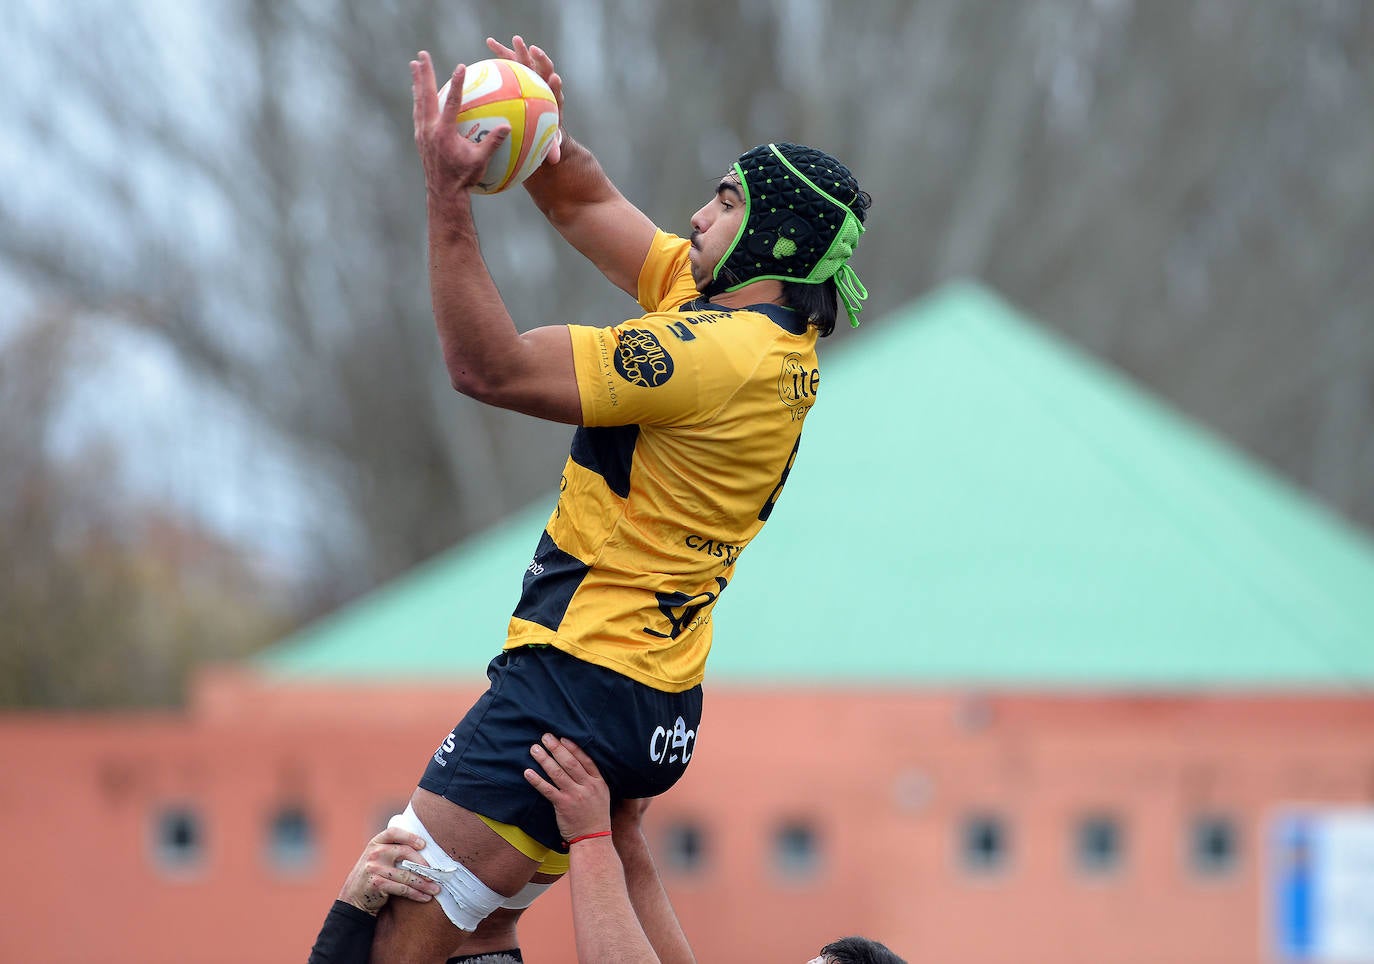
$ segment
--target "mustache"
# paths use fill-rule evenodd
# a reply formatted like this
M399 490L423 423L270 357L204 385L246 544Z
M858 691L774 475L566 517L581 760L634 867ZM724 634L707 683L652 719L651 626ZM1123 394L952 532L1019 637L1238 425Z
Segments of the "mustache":
M693 228L690 235L689 240L692 247L700 249L698 241L701 232Z

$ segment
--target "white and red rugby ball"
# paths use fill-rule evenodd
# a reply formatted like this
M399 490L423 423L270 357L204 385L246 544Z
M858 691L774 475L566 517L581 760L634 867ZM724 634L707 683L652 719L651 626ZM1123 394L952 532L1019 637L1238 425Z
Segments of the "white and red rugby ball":
M457 122L460 133L470 140L479 141L500 127L510 127L510 135L492 157L482 177L473 189L476 193L495 194L522 183L543 161L557 138L559 119L557 103L549 85L533 70L516 62L503 59L487 59L467 66ZM446 101L450 85L446 82L438 95L441 112Z

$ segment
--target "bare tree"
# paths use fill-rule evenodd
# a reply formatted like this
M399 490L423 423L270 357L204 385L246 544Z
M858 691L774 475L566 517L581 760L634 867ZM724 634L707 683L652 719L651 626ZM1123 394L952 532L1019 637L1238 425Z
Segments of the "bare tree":
M764 140L805 140L845 158L876 201L856 264L873 294L865 328L946 279L973 275L1253 453L1357 523L1374 529L1374 191L1374 10L1363 2L1151 4L1130 0L864 0L746 0L684 4L605 0L399 7L348 0L225 0L191 7L96 4L80 19L50 17L38 2L6 7L8 98L0 115L21 151L0 158L0 272L50 324L112 320L160 339L207 389L226 393L291 452L314 510L306 517L316 609L358 593L552 489L568 430L481 407L452 393L435 350L425 276L423 187L411 147L408 60L424 46L441 68L486 55L483 37L520 32L550 48L567 81L567 120L630 197L662 225L679 231L736 153ZM614 323L637 310L551 234L525 199L514 195L476 201L487 259L518 324ZM12 459L42 461L7 411ZM0 466L0 499L13 498L21 471ZM64 491L67 500L100 499L100 493Z
M0 359L0 409L6 413L0 446L0 552L5 574L0 590L0 705L65 707L134 704L173 704L182 698L189 669L207 660L238 658L276 637L288 623L288 604L243 557L242 550L121 490L116 477L117 452L99 443L59 456L53 446L67 375L82 368L81 356L96 348L73 317L54 312L12 334Z

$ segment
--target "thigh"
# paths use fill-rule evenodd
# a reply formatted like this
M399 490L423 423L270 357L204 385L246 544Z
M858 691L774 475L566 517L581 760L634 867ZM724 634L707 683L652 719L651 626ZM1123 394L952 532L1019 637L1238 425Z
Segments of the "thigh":
M514 895L530 880L539 864L514 848L471 812L437 795L417 788L410 803L433 840L453 859L462 864L489 888L506 897ZM388 902L379 916L371 960L376 964L394 964L398 962L431 961L441 964L457 949L463 947L469 934L455 927L437 901L421 902L395 900Z
M510 951L519 947L517 928L519 920L528 906L519 908L499 908L486 918L462 945L463 955L472 956ZM529 883L550 886L561 878L563 873L544 873L536 870Z

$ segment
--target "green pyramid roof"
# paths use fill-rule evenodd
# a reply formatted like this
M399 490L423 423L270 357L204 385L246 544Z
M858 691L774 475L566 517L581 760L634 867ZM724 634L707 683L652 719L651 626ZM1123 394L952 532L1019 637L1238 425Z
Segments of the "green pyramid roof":
M786 489L769 524L740 560L735 579L718 604L707 682L868 684L1076 689L1362 689L1374 686L1374 549L1334 517L976 286L949 285L823 358L823 390ZM273 677L477 677L498 648L551 502L522 512L260 655L254 662Z

